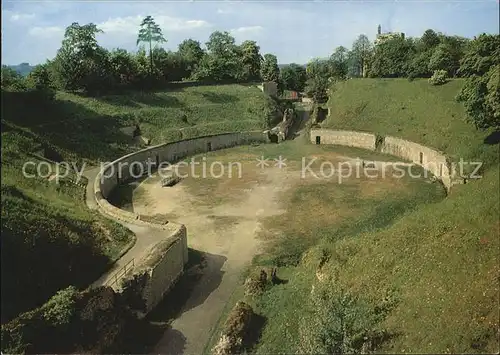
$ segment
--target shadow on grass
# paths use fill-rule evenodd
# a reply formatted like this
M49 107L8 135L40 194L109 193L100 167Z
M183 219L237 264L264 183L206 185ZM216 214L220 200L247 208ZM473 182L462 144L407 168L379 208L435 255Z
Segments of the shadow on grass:
M223 93L205 92L195 92L198 94L204 97L204 98L212 103L233 103L239 101L239 99L237 96Z
M129 146L132 142L131 138L120 131L122 127L131 124L127 120L119 117L100 114L81 105L70 101L62 100L45 101L35 98L27 92L2 92L2 99L5 103L2 108L2 125L11 129L18 127L26 130L17 132L34 140L34 144L43 144L49 142L52 149L68 161L76 157L97 161L101 160L113 160L127 152ZM65 156L69 154L73 157Z
M252 351L258 343L262 335L264 329L267 323L267 317L259 314L254 314L249 324L247 333L245 335L243 346L247 354L248 353L252 353Z
M152 92L147 93L145 92L139 93L135 92L131 92L127 94L117 95L108 95L96 98L106 103L117 106L125 106L133 108L138 108L142 105L150 106L155 107L174 107L178 108L186 106L177 98L172 96L160 95L158 93Z
M493 132L486 137L483 142L488 145L495 145L500 143L500 130Z

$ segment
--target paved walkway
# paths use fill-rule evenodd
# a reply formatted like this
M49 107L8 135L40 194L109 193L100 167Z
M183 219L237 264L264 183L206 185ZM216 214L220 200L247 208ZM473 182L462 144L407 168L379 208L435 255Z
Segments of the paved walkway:
M146 250L151 246L163 240L168 236L165 231L145 226L132 224L117 220L121 224L132 231L136 237L136 241L132 248L125 253L114 265L110 270L93 283L93 286L101 286L110 280L114 273L122 268L132 260L136 263L140 260ZM86 190L86 204L91 209L96 210L98 207L93 194L94 181L100 169L100 167L85 170L84 176L88 178L88 184Z

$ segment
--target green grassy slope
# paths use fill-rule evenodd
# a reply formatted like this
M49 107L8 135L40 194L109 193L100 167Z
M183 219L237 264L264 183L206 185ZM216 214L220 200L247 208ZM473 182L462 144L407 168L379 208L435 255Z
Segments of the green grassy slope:
M206 135L228 132L266 129L269 121L274 118L275 103L255 87L240 85L222 85L220 86L196 86L162 92L151 93L131 92L125 95L112 95L96 98L88 98L66 93L59 93L57 98L67 104L84 107L92 112L94 116L104 117L114 123L114 130L139 123L143 135L151 139L154 144ZM76 124L72 122L68 122L69 127ZM79 137L79 141L85 141L84 137Z
M58 185L55 181L40 177L28 178L23 175L22 167L25 162L40 163L40 160L27 155L27 151L33 144L32 138L14 131L2 132L2 151L1 162L2 170L1 193L2 207L1 211L2 285L2 322L21 312L42 304L58 290L71 285L85 287L98 278L118 256L121 250L132 238L131 233L119 225L109 221L95 212L90 212L85 205L85 188L65 180ZM31 174L36 174L35 168L31 165L27 171ZM41 172L45 174L47 166Z
M26 92L2 92L2 184L2 321L8 319L20 312L41 304L61 288L70 285L84 286L98 278L120 250L131 238L130 233L118 225L87 209L84 202L85 188L64 180L60 185L43 178L25 178L22 173L22 166L27 161L40 162L29 153L45 150L52 160L78 163L80 169L84 162L93 163L112 160L139 148L129 136L119 129L139 123L144 135L157 144L164 141L222 132L264 128L276 109L275 104L256 88L238 85L189 87L156 93L138 93L90 98L59 92L53 102L43 101ZM186 128L182 133L178 128Z
M452 100L462 85L460 81L453 81L441 87L430 86L426 81L386 80L349 80L338 86L329 103L333 114L321 126L342 129L354 129L401 137L441 149L456 158L483 160L485 167L482 180L455 186L447 198L403 213L382 228L362 229L351 228L349 234L340 239L336 228L321 234L328 234L304 255L299 266L286 266L279 272L289 283L271 287L253 303L268 320L256 353L279 353L286 342L286 352L306 351L323 352L354 348L361 349L364 335L371 339L371 346L378 352L401 353L495 353L499 351L500 324L498 320L500 267L499 262L499 146L482 143L489 132L480 132L464 121L465 111ZM394 210L379 210L378 219L382 220ZM356 223L370 222L363 215Z
M466 120L466 113L461 104L456 102L455 98L464 83L462 79L455 79L441 86L431 86L426 79L418 79L411 82L405 79L352 79L337 85L335 91L328 101L328 105L331 111L330 117L321 125L326 128L340 128L366 131L403 138L429 146L445 152L452 158L459 160L461 156L464 160L479 159L488 164L498 162L497 148L482 144L486 133L475 130Z

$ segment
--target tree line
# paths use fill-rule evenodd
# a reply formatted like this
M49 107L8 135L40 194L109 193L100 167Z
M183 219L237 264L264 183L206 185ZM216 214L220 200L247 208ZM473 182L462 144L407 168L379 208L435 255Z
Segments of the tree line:
M138 29L137 45L141 45L136 53L121 49L106 50L97 43L96 34L103 32L94 24L80 25L74 22L66 30L64 38L55 58L37 66L24 81L14 72L2 67L2 87L11 86L34 89L52 96L54 89L73 91L83 91L91 94L128 89L157 89L169 82L185 80L216 82L236 82L273 81L278 82L278 91L291 90L305 93L319 103L327 101L328 90L337 81L357 77L380 78L430 78L430 82L435 85L444 84L449 78L466 77L465 85L456 99L464 103L470 120L479 128L498 127L500 123L499 105L500 99L499 87L500 43L499 35L482 34L472 39L456 36L450 36L427 29L420 38L395 35L377 44L372 43L365 35L360 35L353 43L351 49L341 46L336 48L329 58L314 59L305 66L293 63L280 69L275 54L260 55L260 48L255 41L244 41L239 46L228 32L213 31L203 49L199 41L187 39L180 43L176 51L168 51L157 45L167 42L161 29L151 16L146 16Z
M417 78L429 78L429 82L434 85L442 85L451 78L465 78L464 86L455 99L464 104L470 121L478 128L500 127L500 35L482 34L472 39L455 36L448 36L428 28L420 38L405 37L397 35L373 45L365 35L360 35L354 42L350 51L344 46L337 47L328 59L315 59L308 63L305 69L295 64L281 69L280 77L286 89L304 91L317 102L322 103L328 99L328 89L333 88L335 82L357 77L378 78L406 78L411 81Z
M123 89L146 89L159 88L169 82L185 80L220 82L248 82L264 80L277 80L279 73L276 55L270 54L260 55L260 48L255 41L248 40L237 45L233 36L226 32L216 31L212 33L203 49L199 41L187 39L180 43L176 51L166 50L158 45L167 42L160 28L151 16L147 16L139 26L137 39L138 51L132 52L120 48L108 50L98 44L96 35L103 32L93 23L82 25L75 23L66 28L64 38L55 58L37 66L24 81L13 71L2 67L2 87L53 89L69 91L79 91L95 94Z

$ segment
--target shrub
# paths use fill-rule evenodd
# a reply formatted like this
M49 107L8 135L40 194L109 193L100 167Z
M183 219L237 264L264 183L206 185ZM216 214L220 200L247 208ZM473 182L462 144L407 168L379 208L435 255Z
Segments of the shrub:
M240 301L235 306L230 313L227 319L219 341L216 346L212 349L212 353L218 355L241 354L245 348L248 341L250 329L252 325L252 322L256 316L251 306L244 302Z
M1 327L2 352L9 353L68 353L81 352L102 353L114 353L121 352L129 346L125 341L136 329L137 320L129 310L129 307L125 300L108 287L101 287L79 293L73 286L60 291L41 307L22 314Z
M267 273L262 268L259 274L254 273L247 278L244 285L245 289L245 294L249 296L253 296L260 295L265 289L268 283Z
M429 79L429 83L433 85L440 85L445 84L448 80L448 73L444 70L435 70L433 74Z

